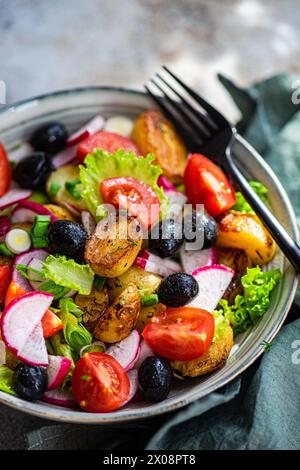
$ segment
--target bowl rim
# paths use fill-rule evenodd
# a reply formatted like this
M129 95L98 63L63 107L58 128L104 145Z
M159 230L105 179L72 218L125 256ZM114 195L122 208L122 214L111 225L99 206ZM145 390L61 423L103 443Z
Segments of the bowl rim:
M185 406L190 404L199 398L199 390L192 392L186 397L170 403L166 402L157 403L155 409L151 407L144 407L142 412L138 409L134 409L130 410L130 416L123 414L115 415L114 413L100 414L95 414L85 413L77 410L49 405L46 403L38 402L39 408L36 402L26 402L26 406L24 406L24 400L15 396L0 392L0 402L7 405L12 408L40 418L68 423L79 424L105 424L124 423L153 417L175 411ZM41 94L3 106L0 110L0 115L12 111L16 108L20 109L35 102L40 102L46 99L81 93L117 92L146 97L147 93L139 90L115 86L83 86L56 90ZM268 164L248 142L241 136L237 134L236 139L242 147L246 148L253 156L260 166L264 168L269 174L275 187L279 192L287 211L287 216L292 228L292 235L299 241L299 234L296 216L290 200L285 190L276 175ZM226 385L247 369L261 355L264 350L263 345L259 345L255 349L241 364L241 367L230 374L222 380L222 385L216 382L211 384L205 396ZM287 301L282 313L281 318L271 330L268 337L268 341L272 341L281 328L287 316L295 296L298 284L298 275L293 269L293 275Z

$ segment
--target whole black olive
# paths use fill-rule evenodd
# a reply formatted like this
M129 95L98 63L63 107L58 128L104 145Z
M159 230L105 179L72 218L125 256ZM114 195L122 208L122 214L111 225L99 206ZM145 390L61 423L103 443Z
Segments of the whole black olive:
M193 211L192 214L185 216L184 221L184 234L186 241L190 243L195 243L197 239L201 244L200 249L203 248L203 249L208 248L215 245L217 236L217 223L213 217L206 213L204 213Z
M21 397L28 400L37 400L41 398L46 390L48 382L47 377L47 373L46 368L38 366L30 366L24 363L19 363L16 368L13 377L13 386L16 393Z
M13 174L14 179L22 188L27 189L39 189L43 187L45 183L47 178L53 169L51 159L48 155L43 152L35 152L28 156L23 159L15 166Z
M49 244L49 248L56 253L61 255L65 255L68 257L72 257L76 259L82 259L83 257L85 246L87 239L87 233L83 226L78 223L66 220L56 220L50 227L48 237Z
M172 378L172 371L171 367L169 363L166 359L151 356L145 359L140 368L138 374L139 379L139 383L142 389L144 395L147 400L155 402L161 401L165 399L168 395L170 390Z
M49 122L39 127L34 131L29 140L30 143L35 150L47 152L50 155L54 155L60 151L65 148L68 135L67 131L63 124L59 122Z
M165 219L154 226L151 231L151 236L149 239L149 248L150 252L159 256L163 258L169 257L176 253L182 244L183 243L182 228L182 224L178 222L173 219Z
M199 290L199 286L196 280L192 275L185 273L178 272L180 273L175 273L168 276L162 281L159 287L157 292L158 296L160 302L169 307L179 307L184 305L192 299L198 294Z

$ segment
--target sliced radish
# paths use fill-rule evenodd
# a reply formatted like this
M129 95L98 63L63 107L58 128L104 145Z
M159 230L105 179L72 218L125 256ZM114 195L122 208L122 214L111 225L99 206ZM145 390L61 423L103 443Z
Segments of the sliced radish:
M57 154L55 156L52 160L52 163L55 169L57 169L73 161L76 157L77 144L66 148Z
M104 126L104 130L110 132L116 133L125 137L130 137L133 128L134 122L129 118L125 116L117 115L119 116L114 116L108 119L105 124Z
M90 236L94 233L94 232L96 228L96 222L92 215L87 211L82 211L81 214L82 223L89 237Z
M15 163L17 163L29 155L33 152L33 148L32 147L28 142L23 142L25 143L22 143L15 149L9 152L9 160Z
M31 284L29 282L16 268L17 264L28 266L30 262L34 259L44 259L45 253L48 257L48 251L41 249L34 249L15 257L14 262L12 273L12 280L14 281L25 290L28 292L32 290Z
M118 343L114 344L107 349L105 353L114 357L121 365L127 372L134 367L139 358L140 352L140 336L137 330L133 330L128 337Z
M62 201L61 200L60 205L64 207L76 218L80 218L81 214L81 211L73 205L65 201Z
M31 244L31 240L30 236L26 230L16 228L9 231L6 235L5 239L5 243L7 247L13 253L18 255L19 254L26 252L30 249Z
M216 265L202 267L193 272L192 274L197 280L199 287L199 292L195 298L185 306L189 306L203 309L211 312L215 309L226 290L232 279L234 274L233 270L225 266L216 264Z
M63 382L67 376L70 370L72 363L71 359L65 357L49 355L48 360L49 358L49 364L47 369L48 381L48 390L53 390L58 388Z
M21 202L29 198L32 194L33 193L29 190L17 189L10 189L5 195L0 198L0 209L5 209L5 208L10 206Z
M181 247L180 252L180 258L182 266L185 272L190 274L195 271L199 268L205 266L210 266L216 264L218 257L216 248L214 247L202 250L186 250L186 246L185 244Z
M180 264L175 261L171 259L163 259L158 256L152 254L146 250L143 250L135 260L135 265L145 270L145 271L154 273L163 276L167 276L176 272L180 272L182 270Z
M38 271L42 271L43 267L43 263L49 255L49 254L46 250L40 249L36 249L38 250L31 250L35 252L32 258L27 265L29 268L34 269ZM38 290L41 284L41 283L45 282L45 278L41 276L40 276L36 273L28 271L29 278L30 276L29 282L33 290Z
M0 243L3 243L6 235L10 229L11 226L9 218L6 216L1 216L0 219Z
M82 140L89 136L90 135L103 129L104 124L105 122L104 118L100 115L98 115L88 122L82 127L77 131L70 136L67 140L67 146L73 146L77 144Z
M72 392L70 390L66 390L56 389L57 390L46 391L43 396L42 400L48 403L63 407L71 408L75 408L79 407L74 397Z
M164 189L164 190L168 191L172 191L179 192L175 186L174 186L170 180L164 176L160 175L158 179L158 185Z
M51 217L51 222L58 220L54 214L41 204L34 201L25 201L21 203L13 210L11 220L13 224L19 223L30 222L30 223L34 222L36 215L47 215Z
M24 345L18 353L17 356L22 361L35 366L48 366L48 355L42 327L41 323L38 323L33 330L29 335Z
M135 369L139 369L142 364L147 357L155 356L155 353L151 348L146 342L145 340L142 340L140 346L140 355L139 359L135 365Z
M184 206L187 203L188 199L186 195L181 192L177 191L169 190L165 190L165 193L167 197L168 197L170 202L169 207L170 214L175 218L177 218L182 214Z
M46 311L50 306L54 296L50 294L42 292L30 292L21 297L14 300L6 307L1 317L1 335L3 340L8 348L21 359L25 362L36 365L48 365L48 357L45 342L41 325L41 321Z
M129 395L127 399L125 404L123 406L131 401L135 396L138 390L138 373L137 369L132 369L127 373L130 384L130 388Z

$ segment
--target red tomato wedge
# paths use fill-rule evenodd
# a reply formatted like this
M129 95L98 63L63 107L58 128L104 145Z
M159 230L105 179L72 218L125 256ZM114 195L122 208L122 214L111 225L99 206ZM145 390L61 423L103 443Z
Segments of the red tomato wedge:
M127 151L132 150L138 157L139 151L136 145L128 138L112 132L104 131L99 131L81 141L77 148L77 159L82 162L87 154L92 153L96 148L102 149L110 153L114 153L123 147Z
M51 337L57 332L63 329L63 324L60 318L56 315L50 310L47 310L44 315L41 322L43 330L43 334L45 338ZM5 307L13 300L18 298L27 293L24 289L15 282L11 281L8 288L5 299Z
M186 361L196 359L206 352L212 341L214 334L214 326L215 324L213 316L205 310L192 307L179 307L181 308L168 309L164 312L152 318L143 330L142 335L151 348L160 355L171 360Z
M11 169L9 161L5 150L2 144L0 142L0 197L2 197L8 190L10 185L11 179Z
M104 180L100 185L100 192L104 202L111 204L120 209L127 210L129 214L135 216L145 228L149 228L158 220L160 211L160 204L157 196L153 189L143 182L137 179L129 177L117 177Z
M223 171L210 160L206 157L200 154L192 154L189 158L185 171L184 178L185 190L191 204L203 204L210 215L217 216L225 212L235 204L236 198L234 190L232 186Z
M9 265L5 264L1 265L0 266L0 306L2 305L5 299L6 293L8 288L9 282L10 269Z
M120 364L111 356L98 352L87 353L77 362L72 375L72 389L76 400L83 409L90 412L109 412L117 409L124 405L129 397L130 387L130 383L126 373Z

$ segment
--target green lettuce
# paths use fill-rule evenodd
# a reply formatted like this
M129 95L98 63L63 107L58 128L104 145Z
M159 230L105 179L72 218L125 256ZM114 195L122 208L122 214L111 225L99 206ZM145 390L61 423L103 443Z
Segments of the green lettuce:
M10 369L5 365L1 364L0 367L0 391L2 391L13 395L17 395L16 394L13 387L13 379L14 371Z
M236 202L232 209L238 211L243 212L254 213L254 212L249 204L244 197L241 192L236 192ZM268 189L261 183L253 180L249 182L250 185L256 193L265 204L267 204L268 200Z
M229 319L225 317L222 313L222 311L213 311L213 316L215 320L215 330L214 335L213 342L221 338L225 330L230 324Z
M227 300L222 299L219 304L221 308L218 312L222 314L229 321L233 328L234 336L244 331L249 327L255 324L264 314L267 310L270 304L270 294L271 292L281 279L281 273L279 269L272 270L264 273L258 265L257 267L247 269L247 273L240 279L243 287L243 295L237 295L233 305L229 305Z
M84 162L84 166L80 164L80 178L83 187L81 195L85 201L90 212L99 219L107 212L102 209L103 202L99 188L100 184L103 180L114 177L130 177L141 180L153 189L160 201L162 218L166 214L168 207L169 200L164 193L163 189L158 186L157 181L162 172L161 168L157 165L153 164L154 156L151 154L144 158L138 158L133 151L127 152L123 149L111 154L99 149L93 153L87 155Z
M88 264L81 265L77 263L72 259L68 259L64 256L57 256L49 255L43 264L43 269L42 271L45 278L53 281L61 286L77 291L83 295L89 295L93 287L94 273Z

